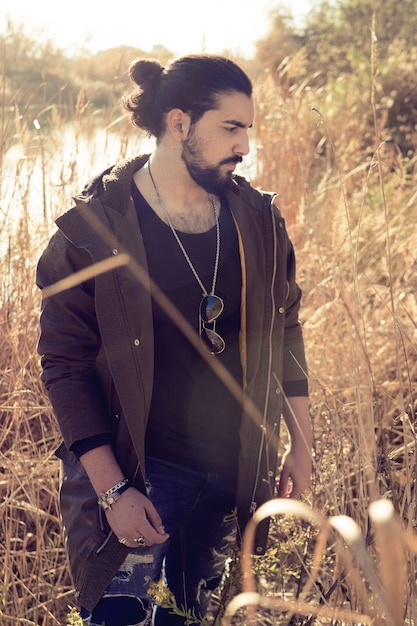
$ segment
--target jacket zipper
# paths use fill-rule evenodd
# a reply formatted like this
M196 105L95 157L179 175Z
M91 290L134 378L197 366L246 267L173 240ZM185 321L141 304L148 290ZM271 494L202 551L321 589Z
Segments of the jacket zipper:
M266 421L268 402L270 392L272 365L272 340L273 328L275 320L275 309L274 286L277 270L277 235L275 225L273 210L273 202L274 198L272 198L269 206L270 210L273 238L273 269L270 288L271 306L271 318L268 336L268 369L267 382L265 392L262 432L259 446L255 480L253 486L250 508L250 513L253 514L257 508L256 495L256 491L259 479L262 451L265 443L266 431Z

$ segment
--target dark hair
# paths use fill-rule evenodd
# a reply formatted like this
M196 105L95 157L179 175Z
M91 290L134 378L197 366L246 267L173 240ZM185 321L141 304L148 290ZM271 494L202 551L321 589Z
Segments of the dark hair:
M234 62L222 56L201 54L199 55L189 55L175 59L165 69L158 61L141 59L133 61L129 69L129 77L139 86L132 93L124 98L123 104L130 113L133 124L159 139L164 130L165 126L164 115L173 109L178 108L190 115L192 124L197 122L206 111L217 108L217 96L235 91L243 93L249 97L252 95L252 84L245 72Z

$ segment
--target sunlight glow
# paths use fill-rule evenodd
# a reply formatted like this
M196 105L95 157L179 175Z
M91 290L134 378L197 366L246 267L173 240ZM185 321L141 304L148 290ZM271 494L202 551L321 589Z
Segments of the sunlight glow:
M347 543L351 545L361 540L361 534L360 529L357 523L351 518L345 515L338 515L340 516L331 517L329 521L330 525L337 530Z
M24 25L28 32L38 33L48 39L52 39L60 49L74 53L82 49L93 52L124 45L138 48L151 53L155 46L162 46L176 55L199 52L222 53L226 51L247 58L253 56L256 41L267 36L271 26L270 11L280 6L288 7L288 11L298 21L306 14L313 4L313 0L297 0L293 2L280 2L272 0L240 0L239 4L232 0L211 0L207 3L194 0L179 0L173 3L163 0L146 3L128 0L123 5L123 10L108 9L100 0L74 0L70 3L57 3L50 0L38 0L35 4L30 0L2 0L2 14L16 24Z
M392 519L394 515L394 508L392 503L390 500L383 498L385 499L380 499L371 503L369 507L369 514L372 521L382 523L386 523Z

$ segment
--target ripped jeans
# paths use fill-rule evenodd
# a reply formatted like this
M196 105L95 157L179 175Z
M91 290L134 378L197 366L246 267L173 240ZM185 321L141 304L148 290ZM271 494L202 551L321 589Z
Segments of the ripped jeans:
M220 584L226 562L236 539L236 521L233 489L225 490L225 482L215 474L183 467L166 461L147 458L146 463L148 490L148 496L155 506L170 537L164 544L127 550L126 559L114 577L92 615L82 608L81 615L86 625L125 626L184 626L185 618L154 604L148 592L151 583L159 581L162 574L178 606L194 610L197 616L204 616L213 590Z

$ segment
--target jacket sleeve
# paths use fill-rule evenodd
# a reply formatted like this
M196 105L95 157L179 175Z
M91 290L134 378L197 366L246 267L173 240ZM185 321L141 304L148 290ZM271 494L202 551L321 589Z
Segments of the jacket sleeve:
M287 269L287 295L284 340L283 367L283 384L284 390L287 396L308 396L308 377L302 329L299 319L299 314L302 292L296 281L296 262L294 250L292 243L288 238Z
M94 279L60 291L57 294L42 298L38 352L41 356L42 379L60 427L66 446L70 449L74 442L90 437L111 432L111 422L97 373L96 362L101 346L101 341L94 306ZM37 269L36 281L39 288L44 289L92 263L86 250L75 248L59 230L51 239L48 246L40 258Z

